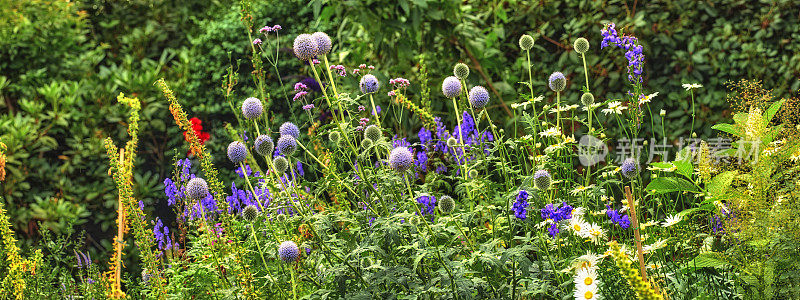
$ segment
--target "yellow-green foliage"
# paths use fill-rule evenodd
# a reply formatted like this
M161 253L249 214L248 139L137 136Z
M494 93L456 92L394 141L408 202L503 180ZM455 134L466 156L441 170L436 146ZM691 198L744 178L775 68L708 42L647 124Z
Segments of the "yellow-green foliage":
M656 291L656 290L650 282L643 279L639 274L639 270L635 267L631 261L621 250L620 246L616 241L612 241L609 245L611 250L610 254L614 260L616 265L618 268L620 273L626 280L639 299L651 300L658 300L663 299L662 295Z

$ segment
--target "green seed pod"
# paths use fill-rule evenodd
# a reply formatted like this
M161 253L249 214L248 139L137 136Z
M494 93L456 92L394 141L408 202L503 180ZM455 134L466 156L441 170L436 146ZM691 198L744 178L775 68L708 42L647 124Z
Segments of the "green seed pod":
M452 148L457 146L458 142L455 137L451 137L447 139L446 144L448 147Z
M439 203L438 207L441 213L444 214L448 214L452 212L454 210L455 202L453 198L448 196L442 196L439 201Z
M467 78L470 72L469 68L466 64L462 63L457 63L454 67L454 74L458 79L463 80Z
M330 132L328 136L329 140L335 145L339 145L338 144L341 138L341 136L340 132L336 131L332 131L334 132Z
M577 39L576 39L573 45L574 48L577 53L582 54L586 53L590 47L588 40L582 37Z
M373 141L379 141L382 137L382 132L380 128L376 125L368 125L364 131L364 138Z
M373 140L366 138L361 141L361 146L363 149L367 149L373 146Z
M519 41L519 45L522 50L531 50L534 45L534 39L529 35L525 34L520 37Z
M242 213L242 217L248 222L252 222L255 221L258 216L259 212L257 208L253 205L248 205L243 209Z
M580 100L583 105L588 107L594 104L595 99L594 98L593 94L587 92L582 95Z
M276 171L279 175L284 174L288 167L288 161L285 157L279 156L280 157L276 157L273 161L273 164Z
M547 190L550 188L552 182L552 178L550 174L547 170L540 170L534 173L534 183L535 187L542 191Z
M473 169L468 172L469 179L470 178L477 178L478 176L478 171L474 169Z
M284 214L278 214L276 217L276 221L282 223L287 221L287 216Z

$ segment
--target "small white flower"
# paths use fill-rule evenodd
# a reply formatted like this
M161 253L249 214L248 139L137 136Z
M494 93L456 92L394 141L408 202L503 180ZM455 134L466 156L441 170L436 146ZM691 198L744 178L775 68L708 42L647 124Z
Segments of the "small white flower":
M575 196L581 193L594 187L594 184L589 184L591 185L587 186L580 185L573 189L570 193L574 196Z
M585 106L581 109L584 111L589 111L589 109L593 109L592 110L596 109L602 105L602 103L594 103L589 106Z
M658 94L660 93L656 92L642 97L640 97L639 101L639 105L644 105L642 104L648 103L653 99L651 98L658 96Z
M682 84L682 87L686 89L686 91L688 91L692 89L695 89L703 87L702 85L698 83L688 84L684 83L686 84Z
M570 219L569 223L569 227L572 232L578 236L582 237L583 238L588 238L588 232L589 224L585 222L582 218L576 217L574 217Z
M596 224L590 224L587 230L588 232L588 237L593 243L598 244L602 241L601 240L605 238L605 233L601 226L600 226Z
M600 295L598 293L597 289L597 285L592 285L590 286L576 286L576 288L574 292L574 295L575 299L586 300L595 300L600 299Z
M618 101L613 101L608 104L608 108L602 110L602 113L606 115L611 114L618 114L618 115L622 114L623 110L627 109L627 107L626 106L622 106L622 103Z
M587 251L587 253L575 259L572 263L572 267L577 270L582 269L591 269L593 270L597 268L602 257L594 253Z
M658 250L665 247L667 244L667 240L661 239L658 240L652 244L643 246L643 252L646 253L650 253L650 252Z
M678 215L669 215L671 216L667 216L665 220L662 224L662 227L669 227L674 225L680 222L683 219Z
M554 137L561 136L561 132L559 128L555 127L552 127L543 132L539 132L539 135L543 137Z
M597 271L593 268L581 268L577 270L573 280L575 284L576 288L583 287L588 287L593 285L597 285Z

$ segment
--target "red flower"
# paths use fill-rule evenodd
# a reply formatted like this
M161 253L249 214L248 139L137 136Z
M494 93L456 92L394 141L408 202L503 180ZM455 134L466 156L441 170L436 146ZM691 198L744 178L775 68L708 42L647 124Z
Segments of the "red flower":
M194 134L198 139L201 145L205 143L210 137L210 133L201 131L203 128L201 124L203 122L199 119L194 117L189 120L191 124L191 128ZM183 132L184 137L187 142L189 141L189 131Z

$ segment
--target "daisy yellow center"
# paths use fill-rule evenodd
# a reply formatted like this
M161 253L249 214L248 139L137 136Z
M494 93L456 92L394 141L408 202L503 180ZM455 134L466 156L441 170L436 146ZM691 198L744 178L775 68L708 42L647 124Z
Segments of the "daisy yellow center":
M592 263L588 261L584 261L581 266L583 267L581 268L589 268L593 265L590 264Z
M592 291L586 291L585 295L584 293L584 298L586 299L590 299L593 298L593 294L594 295Z
M581 227L580 224L574 224L573 227L574 230L577 231L581 231Z
M584 280L585 285L587 285L587 286L592 284L593 280L591 277L586 277Z

